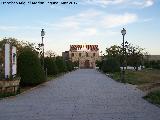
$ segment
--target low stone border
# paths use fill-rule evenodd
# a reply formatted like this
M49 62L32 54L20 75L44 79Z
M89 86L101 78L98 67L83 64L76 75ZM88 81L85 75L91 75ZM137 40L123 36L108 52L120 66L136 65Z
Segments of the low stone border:
M0 94L13 93L17 93L17 91L19 88L20 80L0 80Z

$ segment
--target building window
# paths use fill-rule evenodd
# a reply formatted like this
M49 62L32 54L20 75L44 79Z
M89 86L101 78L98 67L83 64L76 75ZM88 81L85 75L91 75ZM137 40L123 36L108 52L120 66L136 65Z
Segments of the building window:
M72 53L72 57L74 57L74 53Z
M95 57L95 55L97 54L93 53L93 57Z
M79 53L79 57L81 57L81 53Z

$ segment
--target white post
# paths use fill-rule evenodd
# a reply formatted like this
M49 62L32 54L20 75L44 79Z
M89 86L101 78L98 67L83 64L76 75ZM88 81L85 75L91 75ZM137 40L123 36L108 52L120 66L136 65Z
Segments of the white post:
M11 64L12 70L12 76L14 77L16 75L17 71L17 60L16 47L12 46L12 66Z
M10 77L10 69L11 71L10 66L10 44L5 44L5 79L6 79Z

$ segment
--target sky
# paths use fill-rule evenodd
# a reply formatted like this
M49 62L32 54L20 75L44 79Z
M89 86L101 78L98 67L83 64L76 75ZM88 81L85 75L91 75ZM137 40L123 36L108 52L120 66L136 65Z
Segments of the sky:
M70 45L74 44L78 44L83 45L87 44L99 45L99 49L105 54L105 49L113 45L121 45L123 36L122 38L121 30L125 28L127 32L125 36L125 40L134 45L137 45L146 50L149 54L156 55L160 55L160 0L69 0L67 1L78 4L62 4L60 3L68 0L5 0L0 0L0 39L7 37L11 37L16 38L20 40L32 42L37 44L41 42L41 29L45 30L44 42L45 46L45 51L50 50L55 51L59 56L64 51L69 50ZM25 4L19 4L13 3L7 4L2 2L25 2ZM44 2L44 4L32 4L27 2ZM58 4L52 4L47 2L58 2Z

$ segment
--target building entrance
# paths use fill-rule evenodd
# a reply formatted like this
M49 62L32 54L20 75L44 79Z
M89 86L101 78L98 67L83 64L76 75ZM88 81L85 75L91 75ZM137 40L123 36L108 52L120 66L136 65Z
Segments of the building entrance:
M84 67L86 68L90 68L90 64L89 60L86 60L85 63Z

